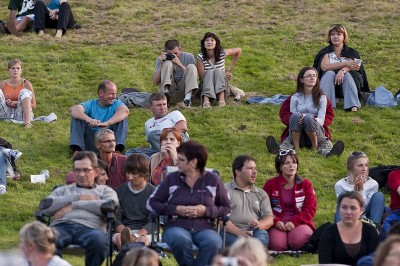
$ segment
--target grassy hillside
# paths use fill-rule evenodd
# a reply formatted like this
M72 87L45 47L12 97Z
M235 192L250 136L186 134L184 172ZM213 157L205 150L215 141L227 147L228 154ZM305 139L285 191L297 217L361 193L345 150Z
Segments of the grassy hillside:
M324 46L328 28L334 23L342 23L348 30L350 37L349 44L360 52L372 88L383 85L395 93L399 88L400 72L398 67L400 44L400 8L397 1L276 1L254 0L217 1L213 0L196 1L156 0L147 1L97 0L76 1L71 0L70 4L82 29L69 31L61 40L56 40L51 29L42 37L30 32L21 38L0 35L0 78L7 78L6 65L9 59L19 57L24 63L24 77L31 81L36 92L37 102L36 116L57 113L58 121L50 124L35 122L33 128L27 130L18 125L0 122L0 136L12 142L24 154L18 164L23 176L21 181L8 180L6 195L1 196L0 217L0 250L17 248L19 228L34 218L33 214L40 200L47 195L55 184L62 183L65 175L71 168L69 149L69 107L85 100L96 97L97 85L104 79L113 80L119 88L135 87L143 91L153 92L157 89L151 82L155 61L167 39L175 38L180 41L184 49L197 55L204 32L212 31L220 35L223 47L241 47L244 51L234 72L232 83L242 89L249 95L262 95L269 96L279 93L291 94L295 89L295 78L301 67L312 64L315 54ZM332 219L335 207L334 182L346 174L344 165L347 155L353 150L364 150L370 158L370 165L399 163L400 151L397 147L399 108L385 109L367 107L356 113L347 113L337 108L331 131L334 140L343 140L346 146L344 154L340 157L326 159L309 151L300 151L299 173L313 182L318 200L318 210L314 221L319 224ZM178 107L187 118L191 138L204 143L208 148L210 153L208 166L218 168L227 182L231 175L230 164L235 156L242 153L255 156L259 170L258 185L262 186L275 173L273 164L274 156L265 152L264 138L269 135L279 137L283 128L277 114L280 106L266 105L248 105L243 102L238 103L230 102L226 108L201 109L197 107L186 109ZM146 109L133 108L130 114L127 147L145 146L144 123L152 114ZM317 256L307 255L299 258L279 257L274 265L297 265L317 262ZM30 184L29 175L37 174L43 169L49 169L51 177L46 184ZM8 17L7 0L1 0L0 18ZM73 265L84 265L81 258L73 258ZM171 259L166 265L175 265Z

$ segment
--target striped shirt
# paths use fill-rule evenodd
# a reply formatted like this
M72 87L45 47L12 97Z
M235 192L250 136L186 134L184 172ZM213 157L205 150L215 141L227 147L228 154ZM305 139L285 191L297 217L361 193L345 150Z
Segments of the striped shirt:
M224 49L221 53L220 58L220 60L214 64L212 64L212 62L207 59L204 58L203 53L198 54L197 59L203 63L205 71L213 69L220 69L225 70L225 64L226 54Z

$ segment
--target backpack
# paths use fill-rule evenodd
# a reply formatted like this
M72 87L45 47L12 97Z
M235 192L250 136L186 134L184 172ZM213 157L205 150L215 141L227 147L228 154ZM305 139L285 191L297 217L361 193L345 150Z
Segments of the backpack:
M379 107L396 107L397 103L392 93L388 90L382 86L380 86L374 90L369 96L367 100L366 105L371 105Z
M313 233L310 238L308 242L305 243L301 250L311 253L316 254L314 253L318 253L318 248L320 239L323 233L332 223L330 222L326 222L318 227Z
M388 176L388 175L391 171L400 169L400 166L396 165L380 165L373 167L369 168L369 176L378 182L380 188L381 187L386 187Z

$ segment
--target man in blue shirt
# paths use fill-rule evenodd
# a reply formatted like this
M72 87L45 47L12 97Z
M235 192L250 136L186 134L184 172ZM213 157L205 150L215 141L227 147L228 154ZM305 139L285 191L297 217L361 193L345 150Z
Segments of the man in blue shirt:
M98 98L81 103L70 108L71 119L70 142L70 147L73 152L84 150L96 151L96 148L94 144L94 136L99 128L106 128L110 129L114 132L116 141L116 146L115 150L121 152L124 150L126 141L128 126L128 119L129 111L123 102L116 100L117 94L117 88L115 84L108 80L103 80L98 87Z

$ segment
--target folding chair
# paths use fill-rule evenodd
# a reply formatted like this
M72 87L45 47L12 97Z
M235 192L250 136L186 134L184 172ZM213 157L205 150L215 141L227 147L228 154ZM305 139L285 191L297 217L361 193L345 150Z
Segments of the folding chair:
M166 251L164 252L172 253L171 249L167 243L161 241L160 233L161 227L160 218L163 217L165 222L168 218L165 216L161 216L153 212L150 215L152 221L151 234L151 240L150 247L159 252ZM229 220L229 216L218 217L216 222L218 235L220 234L222 229L223 241L223 249L225 248L226 230L226 224ZM171 173L178 171L178 167L174 166L166 166L166 176ZM220 177L220 173L215 169L210 168L206 168L206 172L207 171L215 173ZM197 254L198 250L197 246L193 245L192 249L194 254Z
M115 220L115 212L117 207L113 201L109 201L101 206L101 211L104 216L104 218L107 222L107 236L109 244L109 250L108 255L106 261L106 265L112 265L113 246L112 241L112 232L113 224ZM85 249L78 245L72 244L62 249L61 253L64 254L78 256L85 256ZM49 225L51 221L51 217L47 215L40 209L35 212L35 216L37 220L46 224Z

